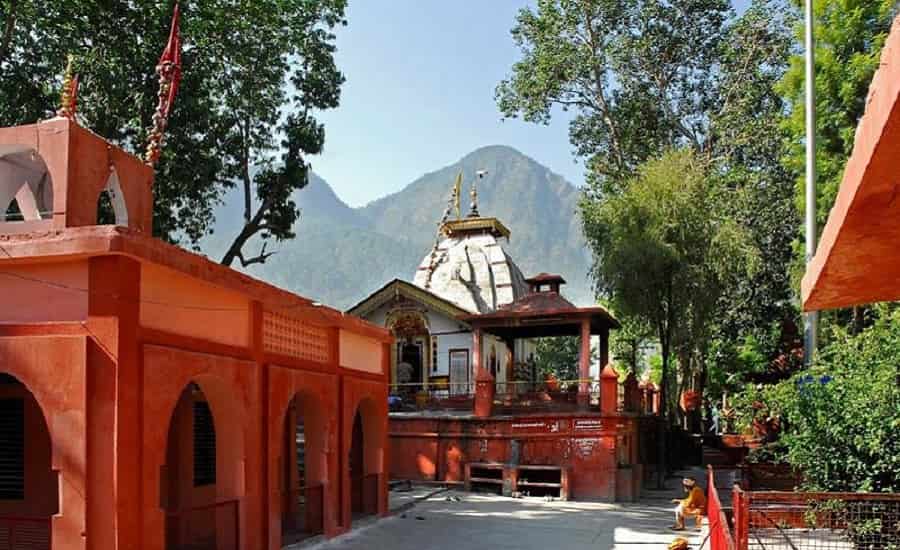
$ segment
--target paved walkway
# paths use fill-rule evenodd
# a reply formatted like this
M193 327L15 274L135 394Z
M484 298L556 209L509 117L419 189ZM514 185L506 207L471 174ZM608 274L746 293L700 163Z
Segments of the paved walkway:
M641 502L627 505L580 502L546 502L538 498L515 499L453 491L442 492L419 502L412 508L384 520L372 523L343 536L318 544L314 548L350 550L567 550L571 549L614 550L663 550L676 536L683 536L690 541L692 550L698 550L707 531L672 532L669 528L673 522L673 505L668 501L677 496L678 479L672 479L667 483L672 489L664 492L647 491Z

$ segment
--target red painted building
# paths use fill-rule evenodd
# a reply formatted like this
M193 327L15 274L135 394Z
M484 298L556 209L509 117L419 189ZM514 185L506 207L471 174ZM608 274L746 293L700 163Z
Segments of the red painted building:
M266 284L151 237L153 172L144 163L66 118L0 131L0 398L0 550L87 549L275 549L310 534L336 535L350 528L357 516L387 513L387 382L391 336L388 331ZM116 225L97 226L98 206L102 194L115 213Z

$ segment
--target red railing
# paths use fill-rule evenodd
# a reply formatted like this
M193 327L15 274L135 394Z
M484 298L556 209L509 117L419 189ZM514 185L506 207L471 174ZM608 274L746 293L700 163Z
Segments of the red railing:
M900 548L900 494L876 493L844 493L735 490L735 531L738 550L821 550L842 549L891 550Z
M736 550L734 538L729 527L726 515L723 509L716 485L715 473L712 467L708 467L707 485L708 489L708 498L707 511L709 526L709 538L711 550Z
M166 518L166 550L237 550L240 546L240 531L239 500L230 500L204 506L195 507L167 513Z
M0 550L51 550L51 518L47 517L42 518L26 517L6 517L0 516Z

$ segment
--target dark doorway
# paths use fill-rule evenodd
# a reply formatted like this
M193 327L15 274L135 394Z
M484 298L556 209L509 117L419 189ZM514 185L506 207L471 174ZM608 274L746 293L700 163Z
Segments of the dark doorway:
M401 343L398 365L398 377L401 384L405 384L401 388L405 394L412 396L423 388L424 382L424 366L423 347L421 343Z
M322 508L324 487L317 481L316 476L309 464L309 457L315 453L310 440L315 431L314 424L309 417L309 404L298 396L291 401L286 412L283 433L282 472L282 546L293 544L323 531L323 512Z
M52 469L52 443L43 411L33 395L20 381L11 375L0 373L0 549L4 548L4 542L14 549L45 550L51 549L51 517L59 511L58 477Z

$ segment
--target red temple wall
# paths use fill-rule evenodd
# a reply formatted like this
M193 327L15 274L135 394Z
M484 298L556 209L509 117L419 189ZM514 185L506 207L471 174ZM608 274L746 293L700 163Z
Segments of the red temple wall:
M466 462L484 462L507 463L512 459L514 446L518 446L518 465L556 465L569 468L571 496L577 499L596 499L603 500L630 499L635 489L633 484L617 489L617 475L630 480L639 473L637 468L628 469L626 474L618 474L619 464L632 466L637 455L632 444L637 436L637 423L633 417L589 415L578 416L566 415L526 416L482 419L434 418L395 415L390 418L391 478L448 482L463 482ZM618 441L624 433L629 436L624 456L618 461Z

